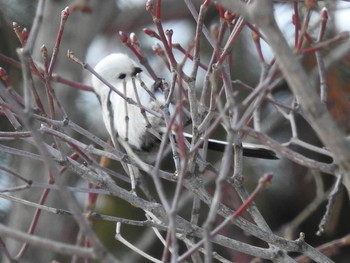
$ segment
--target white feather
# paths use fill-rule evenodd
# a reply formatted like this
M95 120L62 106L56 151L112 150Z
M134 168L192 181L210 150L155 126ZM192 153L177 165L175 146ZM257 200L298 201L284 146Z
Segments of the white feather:
M129 143L136 149L140 149L145 142L145 135L147 132L147 121L138 105L130 105L120 96L116 92L110 91L110 89L96 77L92 76L92 84L94 89L101 101L103 119L108 131L113 139L116 131L123 140L127 138ZM141 79L150 91L154 92L154 81L148 74L143 71L138 73L140 78L132 76L136 68L140 68L137 63L126 55L117 53L119 54L112 54L101 60L95 67L95 71L111 84L119 91L129 98L136 102L139 100L140 104L144 107L157 110L160 101L155 101L141 85L139 78ZM147 119L152 124L160 122L156 116L146 112ZM111 118L109 109L108 100L112 103L111 108L113 112L113 123L111 123ZM121 79L121 74L125 74L125 78ZM133 78L136 88L137 95L134 88ZM159 99L163 96L161 95L156 97ZM127 125L126 116L129 118Z
M150 162L154 162L157 151L157 141L155 133L163 133L165 124L162 116L160 107L164 102L164 94L159 89L155 90L154 80L144 71L142 71L139 65L125 54L111 54L99 62L95 67L95 71L121 93L126 97L130 98L135 102L139 102L145 108L150 110L142 114L139 105L132 105L126 102L126 100L107 86L96 77L92 76L92 83L94 90L100 99L102 110L103 119L107 129L114 143L117 135L126 141L137 150L141 158ZM253 144L243 144L244 149L251 150L248 156L270 159L277 158L274 152L269 147ZM209 141L219 145L226 145L226 142L214 140ZM141 86L142 81L154 96L152 96ZM169 105L170 114L173 115L175 110L173 105ZM150 122L152 130L146 128ZM157 113L157 115L149 113L153 111ZM128 115L128 121L125 120Z

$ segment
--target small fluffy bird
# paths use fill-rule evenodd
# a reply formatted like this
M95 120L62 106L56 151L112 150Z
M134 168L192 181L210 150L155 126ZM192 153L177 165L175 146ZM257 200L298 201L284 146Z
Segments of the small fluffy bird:
M141 67L141 66L125 54L115 53L106 57L99 62L94 69L101 77L114 87L115 91L109 87L98 78L92 75L92 85L101 105L103 120L109 134L114 144L118 136L127 142L138 156L146 162L150 163L154 162L156 158L161 136L166 130L163 114L161 108L165 101L164 93L159 82L152 79ZM243 143L243 155L253 157L267 159L277 159L275 152L263 145L249 144ZM227 143L223 141L213 140L209 140L208 147L219 151L223 151ZM129 98L136 102L135 104L128 103L125 98ZM187 134L184 136L191 136Z

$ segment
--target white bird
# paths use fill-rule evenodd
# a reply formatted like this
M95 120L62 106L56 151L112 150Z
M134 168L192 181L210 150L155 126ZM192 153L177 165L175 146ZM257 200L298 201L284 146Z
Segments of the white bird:
M103 120L109 134L114 144L118 136L127 142L139 157L145 161L151 163L155 161L156 155L160 142L161 135L166 130L163 116L161 108L165 101L163 91L151 77L133 60L125 54L115 53L106 57L99 62L94 69L101 77L113 86L116 89L114 91L95 76L92 76L92 86L101 104ZM275 152L265 146L253 144L243 145L243 154L246 156L268 159L277 159ZM208 148L212 147L215 150L223 151L227 143L223 141L213 140L209 140ZM132 99L137 104L129 104L125 99L125 97ZM124 95L124 98L120 95Z

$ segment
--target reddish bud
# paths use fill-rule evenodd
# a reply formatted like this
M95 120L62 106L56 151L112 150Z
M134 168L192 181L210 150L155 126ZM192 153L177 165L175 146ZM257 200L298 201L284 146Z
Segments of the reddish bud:
M224 19L229 23L233 23L231 22L236 18L236 14L233 13L228 11L225 11L224 15Z
M160 37L159 36L154 30L145 28L144 27L143 32L151 37L152 37L156 38L160 40Z
M268 187L271 183L273 176L273 174L271 173L267 173L263 175L264 176L259 179L259 184L261 184L265 187Z
M321 24L320 31L318 37L318 41L321 41L323 38L325 31L328 19L328 12L327 8L324 7L321 12Z
M69 7L68 6L63 10L61 12L61 19L66 20L68 17L70 13Z
M166 35L170 37L172 37L173 33L173 30L171 29L167 29L165 32Z
M169 47L172 48L172 39L173 31L172 29L168 29L165 31L165 35L166 34Z
M24 28L21 33L22 35L23 41L26 42L28 38L28 32L27 28Z
M122 31L119 31L119 35L120 39L124 45L125 44L128 42L128 38L126 34Z
M132 45L139 47L140 47L140 44L137 37L135 33L131 33L130 36L130 40Z
M155 53L156 54L159 56L163 56L164 54L164 52L159 44L160 43L155 43L152 47L152 49Z
M45 45L42 45L40 49L41 52L43 57L46 58L47 58L47 49Z
M13 23L13 28L14 30L19 29L19 27L18 23L14 22Z
M153 11L153 5L152 1L148 0L146 3L146 11L152 13Z
M328 20L328 9L325 7L324 6L321 12L321 20L323 21L326 20L324 21Z
M7 76L7 73L5 69L1 67L0 68L0 78L4 78L2 77Z
M47 49L45 45L42 45L40 49L42 53L46 53L47 55Z
M257 32L253 31L252 32L252 37L254 42L255 40L255 42L259 40L260 38L259 34Z
M4 82L6 86L6 87L10 87L11 85L10 81L9 81L7 73L5 69L1 67L0 68L0 77Z
M24 46L25 42L24 38L23 40L23 35L21 31L20 30L20 26L15 22L13 22L13 29L22 46Z

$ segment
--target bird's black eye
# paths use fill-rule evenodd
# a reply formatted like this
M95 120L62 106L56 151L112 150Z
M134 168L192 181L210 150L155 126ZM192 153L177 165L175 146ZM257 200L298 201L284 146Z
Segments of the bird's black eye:
M126 76L126 74L124 73L120 73L118 77L118 79L124 79Z
M132 76L135 77L138 73L142 72L142 69L138 67L135 67L132 73Z

